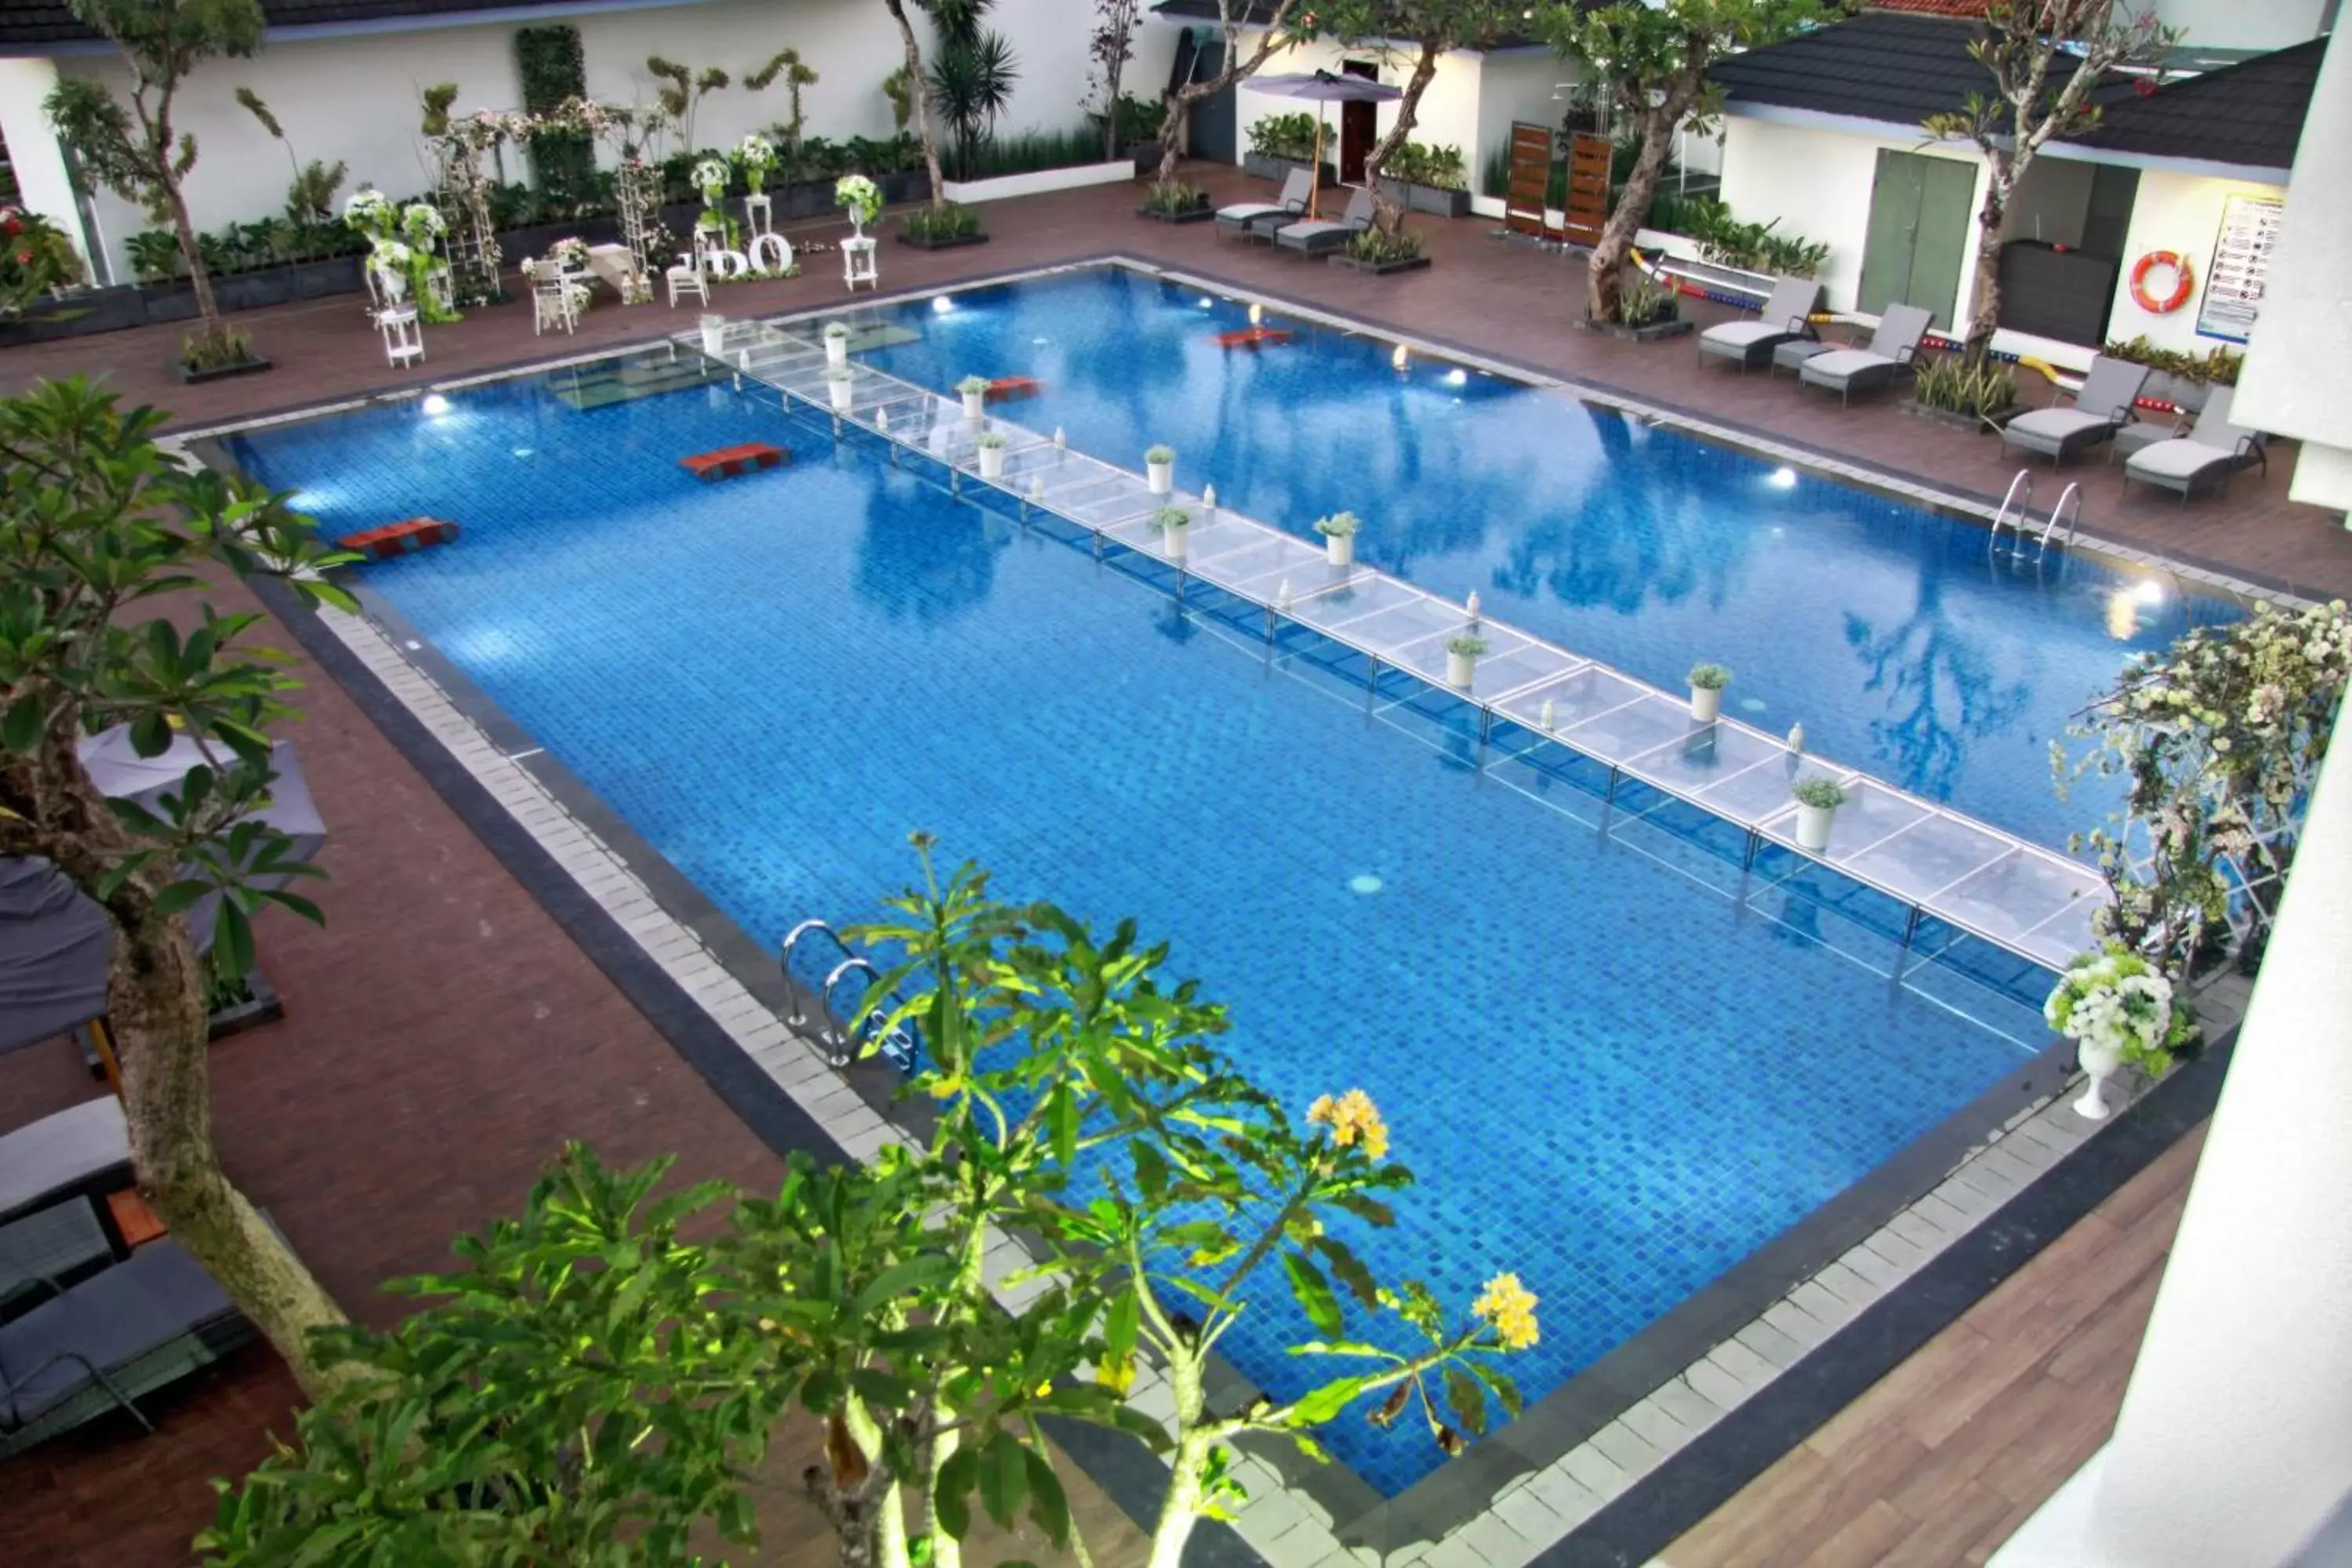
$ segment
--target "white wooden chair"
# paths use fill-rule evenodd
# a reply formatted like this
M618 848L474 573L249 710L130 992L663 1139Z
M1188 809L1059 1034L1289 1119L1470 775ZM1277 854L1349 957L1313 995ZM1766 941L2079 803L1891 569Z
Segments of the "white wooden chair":
M380 310L373 318L382 336L388 363L396 367L421 361L425 355L417 309L412 304Z
M691 295L707 308L709 301L709 288L702 270L694 258L680 256L678 263L667 268L666 277L669 306L674 309L684 295Z
M446 262L436 263L427 273L425 280L427 289L435 304L444 311L455 311L454 281L452 269Z
M560 278L535 279L533 291L534 315L534 335L540 335L551 325L560 325L568 335L576 330L576 320L567 282Z

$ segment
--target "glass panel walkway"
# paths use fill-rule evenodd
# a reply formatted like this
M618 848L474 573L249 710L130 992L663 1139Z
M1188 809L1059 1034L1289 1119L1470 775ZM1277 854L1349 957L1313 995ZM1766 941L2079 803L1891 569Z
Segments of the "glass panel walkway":
M1797 762L1783 741L1729 717L1696 723L1685 699L1537 638L1366 566L1330 567L1320 546L1184 491L1155 496L1144 476L1086 456L990 412L982 422L966 418L961 402L851 360L845 400L836 402L822 342L768 322L730 322L720 363L827 416L856 426L982 483L1261 607L1272 627L1287 618L1369 657L1376 680L1385 666L1475 704L1484 737L1499 721L1567 747L1608 769L1610 795L1628 778L1696 806L1746 831L1750 858L1767 842L1801 854L1790 784ZM2092 914L2108 893L2097 873L2074 860L1808 752L1803 771L1836 780L1847 794L1822 862L1912 911L2053 969L2093 944ZM1466 688L1448 682L1447 642L1472 632L1488 644ZM1172 503L1194 514L1181 557L1150 524L1155 510ZM1003 478L981 480L978 438L984 429L1005 437ZM677 337L682 350L701 352L698 331Z

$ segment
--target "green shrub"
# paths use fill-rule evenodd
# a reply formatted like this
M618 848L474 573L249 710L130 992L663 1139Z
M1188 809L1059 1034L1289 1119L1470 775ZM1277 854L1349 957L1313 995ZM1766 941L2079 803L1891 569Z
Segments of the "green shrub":
M1374 228L1368 228L1350 237L1346 254L1362 262L1379 264L1413 259L1423 255L1423 244L1420 234L1402 229L1391 233Z
M1830 248L1826 243L1808 241L1798 236L1775 234L1779 219L1761 224L1739 222L1719 203L1693 211L1679 230L1696 242L1705 260L1749 271L1808 278L1816 277L1825 264Z
M1313 158L1317 141L1316 116L1302 112L1264 116L1248 129L1249 153L1261 157L1307 162Z
M973 207L947 202L940 205L918 207L907 213L900 220L904 232L914 238L936 242L966 237L982 233L981 215Z
M2015 371L2011 365L1989 360L1971 368L1959 354L1939 354L1922 363L1916 376L1915 395L1923 405L1975 418L1986 417L2013 406L2017 401Z
M1633 279L1622 290L1620 319L1628 327L1639 328L1678 320L1678 297L1672 289L1645 277Z
M1392 153L1382 170L1384 176L1411 184L1447 190L1467 190L1467 173L1461 149L1456 145L1429 146L1409 141Z
M1008 137L991 137L978 143L969 163L971 178L988 178L1103 163L1103 139L1098 126L1091 124L1066 131L1033 131Z
M1181 213L1196 210L1207 205L1208 197L1202 190L1180 180L1154 182L1147 191L1143 205L1147 210L1160 213Z
M2208 384L2235 386L2245 354L2219 344L2204 354L2158 348L2142 334L2132 339L2109 342L2102 352L2108 356L2146 365L2156 371Z

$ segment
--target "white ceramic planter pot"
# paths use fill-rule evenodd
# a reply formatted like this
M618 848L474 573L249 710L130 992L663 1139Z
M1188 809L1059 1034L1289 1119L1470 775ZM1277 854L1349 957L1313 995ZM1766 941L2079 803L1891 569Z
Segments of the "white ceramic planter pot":
M1181 561L1185 559L1189 549L1189 525L1184 526L1166 528L1161 531L1167 557L1172 561Z
M408 287L408 279L404 272L387 267L378 270L378 279L387 299L396 304L405 300Z
M726 324L723 321L716 324L704 324L699 328L704 353L714 357L723 356Z
M1797 810L1796 837L1801 848L1818 854L1825 850L1829 842L1836 808L1832 806L1816 806L1799 803Z
M1328 565L1338 568L1346 568L1352 564L1354 557L1354 535L1326 534L1324 538L1325 552Z
M1147 462L1147 468L1150 492L1154 495L1166 495L1172 492L1173 461L1164 462Z
M1449 650L1447 656L1447 681L1455 689L1465 691L1470 689L1474 682L1476 656Z
M828 380L827 384L829 402L834 412L845 415L851 411L853 400L854 385L852 381L845 378Z
M2087 1120L2104 1121L2111 1112L2104 1099L2103 1085L2121 1068L2121 1055L2117 1047L2085 1041L2078 1045L2078 1060L2087 1079L2083 1094L2073 1105L2074 1111Z
M1708 689L1693 686L1690 692L1690 710L1693 721L1704 723L1716 721L1720 715L1723 692L1720 688Z
M961 395L963 416L968 420L976 422L984 418L985 400L985 392L965 392Z
M831 367L845 366L847 363L846 338L828 337L824 340L827 364Z
M982 478L991 480L1001 480L1003 475L1007 448L1001 447L981 447L978 450L980 474Z

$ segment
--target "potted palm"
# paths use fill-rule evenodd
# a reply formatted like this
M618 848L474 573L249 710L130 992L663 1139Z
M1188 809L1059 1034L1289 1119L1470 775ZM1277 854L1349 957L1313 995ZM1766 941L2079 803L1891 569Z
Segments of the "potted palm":
M705 353L713 357L723 357L725 336L729 320L722 313L703 313L698 320L702 347Z
M825 377L828 399L832 409L835 414L846 415L851 411L853 400L854 372L845 364L829 366L825 373Z
M981 478L990 480L1001 480L1003 475L1008 440L1002 431L990 430L979 436L976 443Z
M1800 847L1817 855L1827 849L1836 810L1849 796L1835 781L1817 774L1800 779L1791 790L1798 805L1796 837Z
M958 383L956 388L961 398L963 416L968 420L977 422L984 417L985 401L990 385L986 379L976 375L969 375Z
M1153 445L1144 453L1150 490L1152 495L1167 495L1172 492L1172 472L1176 455L1171 447L1162 445Z
M1490 649L1487 640L1475 635L1465 634L1450 639L1447 645L1447 683L1461 691L1468 691L1474 683L1476 659Z
M1332 567L1346 568L1353 564L1355 540L1360 521L1352 512L1341 511L1318 520L1313 525L1314 531L1323 537L1327 563Z
M1731 671L1726 667L1713 662L1703 662L1694 666L1688 675L1691 717L1696 721L1703 723L1713 722L1719 717L1723 692L1731 679Z
M1170 505L1159 509L1151 515L1150 527L1161 534L1163 546L1170 560L1181 562L1185 558L1188 547L1191 513L1181 506Z
M823 338L827 364L832 368L846 365L848 329L845 323L834 321L828 323L824 330Z

